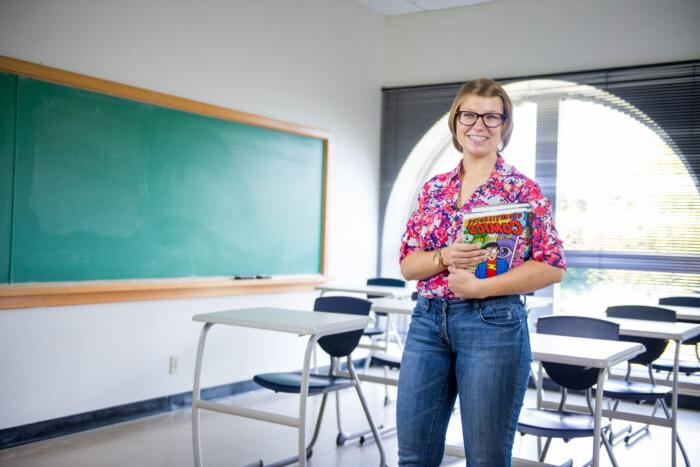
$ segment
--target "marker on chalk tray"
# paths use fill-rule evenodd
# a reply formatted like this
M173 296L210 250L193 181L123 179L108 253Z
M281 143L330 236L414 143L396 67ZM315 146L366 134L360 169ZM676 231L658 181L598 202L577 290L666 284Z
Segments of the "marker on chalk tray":
M264 279L269 279L272 277L268 275L264 275L256 274L254 275L235 275L233 279L236 280L245 280Z

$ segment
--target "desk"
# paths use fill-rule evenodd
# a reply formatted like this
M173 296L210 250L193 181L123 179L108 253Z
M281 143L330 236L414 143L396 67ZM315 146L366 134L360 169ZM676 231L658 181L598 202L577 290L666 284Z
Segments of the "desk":
M341 284L323 284L315 287L315 290L319 290L322 296L327 292L341 292L365 294L373 295L382 297L399 298L409 298L414 290L404 287L379 286L369 285Z
M603 388L609 369L613 366L630 359L644 351L644 346L638 343L552 335L539 334L533 333L530 337L533 360L537 361L567 364L600 369L597 381L597 388ZM596 393L596 401L594 411L593 466L599 466L601 418L603 413L603 391L599 389ZM541 405L541 377L538 386L538 405ZM587 407L584 412L588 413Z
M606 317L603 319L619 324L620 328L620 335L635 337L643 337L674 340L678 342L682 342L695 336L700 334L700 323L674 322L664 322L645 320L629 319Z
M663 305L654 305L656 306L676 311L676 320L695 322L693 323L700 323L700 307L675 306Z
M411 315L416 303L416 301L392 298L377 298L369 300L372 302L371 311L389 314Z
M680 345L684 341L700 334L700 323L668 322L663 322L643 320L610 318L606 316L606 320L614 322L620 325L620 334L627 336L655 338L673 340L675 344L673 377L672 384L672 401L670 426L672 434L672 466L676 467L676 442L678 435L677 430L678 408L678 369ZM631 421L638 421L667 427L669 420L656 417L635 416L624 418ZM688 307L662 307L667 308L690 308ZM618 413L616 413L615 418L621 418ZM700 319L700 307L697 315Z
M224 413L296 427L298 432L299 467L306 467L306 406L308 395L310 358L311 352L319 338L328 335L355 330L364 329L371 319L367 316L273 308L250 308L195 315L193 321L204 323L200 336L197 352L192 403L192 415L194 458L196 467L202 467L201 447L199 428L199 410L202 409ZM245 327L297 334L301 336L309 335L304 356L298 418L273 413L246 407L201 400L200 382L203 355L207 333L214 324Z
M678 408L678 365L680 344L685 340L700 334L700 324L677 322L663 322L655 321L604 317L603 319L616 323L620 326L620 335L634 337L642 337L673 340L675 344L675 353L672 385L672 396L671 419L641 415L617 411L613 412L606 409L602 410L604 416L629 421L647 423L658 426L671 427L672 451L672 465L676 466L676 449ZM557 409L558 403L542 400L538 395L538 406ZM587 407L568 404L565 408L584 412L588 411ZM596 391L597 398L603 391ZM638 381L648 382L647 378ZM659 385L665 385L665 382L658 382Z

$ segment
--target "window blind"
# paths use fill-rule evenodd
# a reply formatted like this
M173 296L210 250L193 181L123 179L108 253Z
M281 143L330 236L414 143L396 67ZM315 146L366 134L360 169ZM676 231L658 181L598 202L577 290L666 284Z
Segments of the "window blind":
M556 222L565 244L574 289L583 282L590 286L611 280L635 289L642 286L660 291L695 289L700 285L700 199L698 179L700 172L700 61L685 62L542 76L496 79L506 85L514 102L528 102L537 106L535 127L537 143L536 178L556 207ZM394 180L407 156L426 131L447 111L461 83L383 89L380 213L382 220ZM593 273L605 269L605 274Z

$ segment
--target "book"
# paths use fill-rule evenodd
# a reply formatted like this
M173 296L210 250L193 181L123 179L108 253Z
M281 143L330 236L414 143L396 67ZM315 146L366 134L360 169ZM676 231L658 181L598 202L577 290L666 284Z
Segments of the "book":
M530 258L531 254L531 226L531 206L526 203L488 206L473 208L471 212L463 216L462 223L462 242L467 243L475 243L487 251L486 258L473 269L476 277L483 279L495 276L506 272Z

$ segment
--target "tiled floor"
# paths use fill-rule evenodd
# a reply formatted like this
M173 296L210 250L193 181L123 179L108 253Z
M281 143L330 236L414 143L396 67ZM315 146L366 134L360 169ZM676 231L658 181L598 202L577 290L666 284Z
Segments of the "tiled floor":
M192 467L191 410L184 409L134 421L0 451L0 466L7 467ZM228 467L250 464L260 459L270 462L295 453L297 432L292 428L221 414L203 411L201 419L204 462L207 467ZM352 466L377 466L379 457L376 447L371 441L362 447L353 442L341 447L335 447L336 428L334 399L331 395L320 437L308 465L317 467ZM614 448L620 466L670 466L670 433L668 429L653 427L650 434L631 447L620 444ZM276 394L262 390L235 397L237 403L295 416L297 396ZM572 457L575 465L582 465L590 458L591 444L589 439L580 439L565 443L555 439L547 459L549 463L560 463ZM700 412L682 411L679 426L693 465L700 465ZM346 430L356 430L366 426L359 403L353 391L346 391L341 399ZM394 405L382 406L383 387L365 383L364 388L376 420L393 420ZM530 459L536 456L536 438L516 436L514 455ZM385 439L388 466L397 466L397 444L395 434ZM460 442L460 431L458 417L454 417L447 441ZM464 465L463 460L446 457L444 465ZM534 406L534 393L528 392L526 406ZM310 407L317 409L321 398L313 397ZM611 465L603 450L600 465ZM679 453L679 466L684 465ZM624 422L615 422L620 427Z

